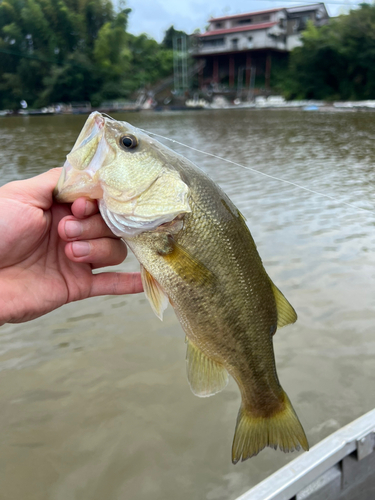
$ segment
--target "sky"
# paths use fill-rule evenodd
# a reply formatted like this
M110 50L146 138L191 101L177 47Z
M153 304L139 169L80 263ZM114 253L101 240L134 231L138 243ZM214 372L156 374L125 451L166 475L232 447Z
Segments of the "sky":
M285 1L279 0L203 0L127 0L126 5L132 9L129 19L128 31L136 36L144 32L159 42L163 39L165 30L173 25L175 29L184 31L190 34L199 27L203 33L208 20L211 16L218 17L233 14L251 12L259 10L265 10L280 7L289 7L311 3L305 0L294 2L290 0ZM349 8L358 4L359 0L331 0L332 3L325 3L330 16L334 16L348 12Z

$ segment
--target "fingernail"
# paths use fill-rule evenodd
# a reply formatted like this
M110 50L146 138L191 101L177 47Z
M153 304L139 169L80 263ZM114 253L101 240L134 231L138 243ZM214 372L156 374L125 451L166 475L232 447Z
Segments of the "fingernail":
M90 251L90 245L88 242L80 241L78 242L73 242L72 245L72 251L74 256L77 257L81 257L89 255Z
M65 232L67 237L70 238L74 238L79 236L82 234L83 230L82 224L80 222L68 220L65 224Z
M86 200L85 208L84 210L84 214L85 216L89 216L93 214L95 211L95 202L92 200Z
M84 211L84 215L87 216L89 214L90 208L89 202L86 199Z

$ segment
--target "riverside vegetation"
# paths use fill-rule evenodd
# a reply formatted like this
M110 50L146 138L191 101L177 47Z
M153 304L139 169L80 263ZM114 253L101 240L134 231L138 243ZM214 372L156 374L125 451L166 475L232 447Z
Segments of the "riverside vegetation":
M175 31L171 26L161 44L144 34L135 36L127 32L127 22L130 11L123 3L116 10L110 0L5 0L0 3L0 108L18 108L21 99L26 100L31 107L39 107L58 102L89 101L96 106L104 100L126 98L135 90L170 75L173 71L173 54L170 41Z
M174 33L181 33L169 27L161 44L144 34L135 36L127 32L127 23L130 10L121 1L116 10L110 0L3 0L0 4L0 109L9 108L17 109L22 99L26 100L31 107L40 107L59 102L90 101L95 107L105 100L129 98L136 89L149 86L173 73L172 37ZM303 45L293 50L288 60L281 64L274 61L271 82L272 87L288 99L321 99L325 100L366 99L375 98L375 5L361 4L359 8L333 19L325 26L318 28L310 24L302 34Z
M320 28L315 27L312 23L308 25L302 36L303 45L293 50L290 55L288 68L284 68L278 76L278 83L281 91L287 99L353 100L375 99L375 4L368 4L362 3L358 9L351 10L348 15L344 15L331 19L328 24Z

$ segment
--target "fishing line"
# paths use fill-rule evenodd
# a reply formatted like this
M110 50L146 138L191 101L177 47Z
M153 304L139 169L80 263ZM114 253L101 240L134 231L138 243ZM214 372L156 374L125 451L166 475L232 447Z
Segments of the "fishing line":
M193 147L182 143L174 139L168 138L156 133L140 129L142 131L150 135L153 135L169 141L205 155L210 156L250 171L264 176L271 179L282 182L308 192L331 200L347 206L358 211L366 212L375 215L375 212L369 209L356 206L334 197L311 189L288 180L277 177L258 170L251 167L248 167L228 159L226 159L212 153L206 152Z
M323 197L347 206L357 211L369 213L375 215L375 212L369 209L360 207L346 202L330 195L319 192L298 184L294 182L271 175L251 167L248 167L233 161L208 152L203 151L175 140L147 130L139 128L139 130L149 135L152 135L182 146L204 155L209 156L236 166L271 179L287 184L315 195ZM106 113L100 113L115 121L118 121Z

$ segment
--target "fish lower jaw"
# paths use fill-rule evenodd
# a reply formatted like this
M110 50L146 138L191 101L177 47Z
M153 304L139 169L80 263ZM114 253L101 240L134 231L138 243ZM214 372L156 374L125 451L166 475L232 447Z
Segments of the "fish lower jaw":
M101 199L103 196L103 190L98 182L85 172L76 171L69 165L65 164L54 192L56 202L67 203L73 202L80 197L85 197L91 199Z

